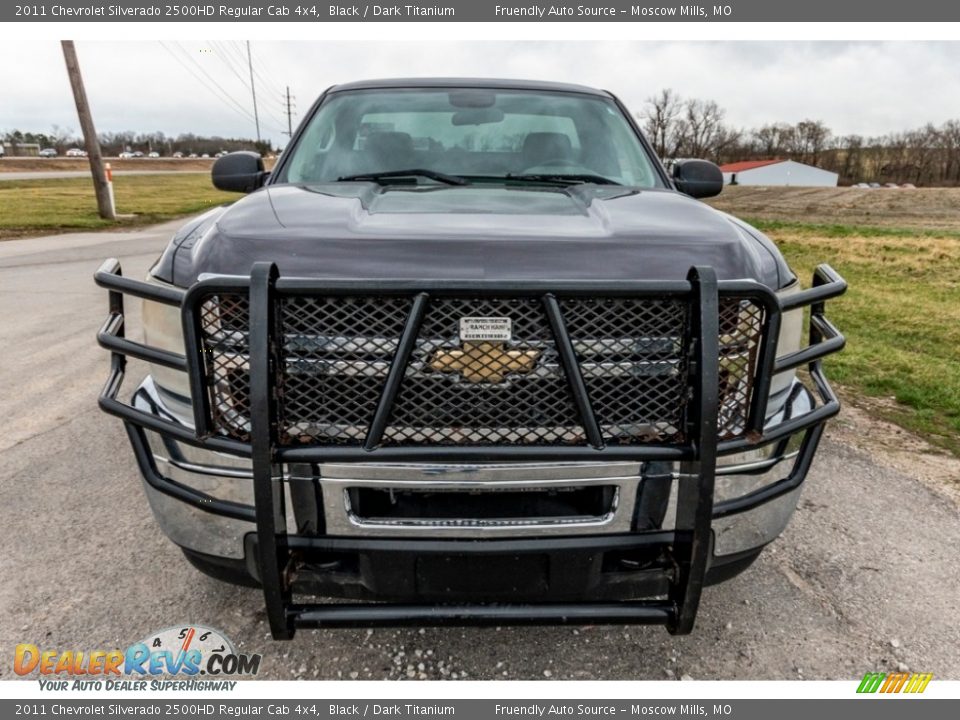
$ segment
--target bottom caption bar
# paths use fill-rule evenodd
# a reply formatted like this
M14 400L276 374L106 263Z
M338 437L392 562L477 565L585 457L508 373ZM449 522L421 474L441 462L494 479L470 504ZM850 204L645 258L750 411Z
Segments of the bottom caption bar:
M859 699L793 700L789 699L711 700L682 701L645 699L641 700L489 700L465 699L412 701L408 699L373 702L366 699L326 701L285 699L281 700L194 701L124 700L115 701L54 699L21 702L10 700L0 701L0 717L28 716L125 717L150 715L163 717L240 718L390 718L394 720L414 720L436 716L461 720L482 720L567 717L574 718L614 717L631 718L662 717L711 717L744 720L788 720L821 716L899 720L905 716L903 700L888 702L867 699L861 694ZM960 700L925 699L913 703L908 712L911 720L939 719L958 716Z

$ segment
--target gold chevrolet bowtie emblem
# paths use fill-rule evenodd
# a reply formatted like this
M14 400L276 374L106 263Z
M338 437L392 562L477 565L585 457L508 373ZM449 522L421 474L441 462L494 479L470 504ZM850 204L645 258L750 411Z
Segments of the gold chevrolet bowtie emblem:
M465 379L471 382L501 383L507 373L524 373L532 371L541 352L534 350L505 350L503 343L479 342L463 342L462 349L452 350L441 349L434 352L429 362L431 369L443 372L457 372L462 374Z

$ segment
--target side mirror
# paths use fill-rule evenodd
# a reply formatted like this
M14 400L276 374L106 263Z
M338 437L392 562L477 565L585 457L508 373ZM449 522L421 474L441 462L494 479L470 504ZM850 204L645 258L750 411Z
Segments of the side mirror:
M723 177L722 172L718 166L711 162L703 160L680 160L673 165L673 179L677 190L694 198L708 198L720 194L723 188Z
M212 182L216 188L224 191L249 193L261 187L268 174L265 170L263 161L259 154L249 151L240 151L230 153L219 158L214 163L212 169Z

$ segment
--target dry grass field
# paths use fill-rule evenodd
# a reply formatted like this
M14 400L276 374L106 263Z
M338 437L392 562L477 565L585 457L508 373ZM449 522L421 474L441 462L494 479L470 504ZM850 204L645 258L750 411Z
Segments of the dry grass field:
M727 186L719 197L709 202L715 207L742 217L788 225L792 223L849 226L862 226L904 230L960 233L960 188L876 189Z
M846 351L827 360L831 376L844 386L848 397L878 415L925 436L931 442L960 456L960 189L895 189L729 188L710 204L750 221L774 239L803 281L809 281L814 266L821 262L828 262L849 281L849 293L828 305L828 313L849 338Z

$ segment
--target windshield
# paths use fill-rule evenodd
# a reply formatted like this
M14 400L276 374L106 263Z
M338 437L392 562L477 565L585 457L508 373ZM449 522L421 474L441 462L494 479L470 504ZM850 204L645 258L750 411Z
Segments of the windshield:
M608 98L583 94L531 90L447 89L362 90L333 93L317 111L274 181L307 184L323 183L393 174L377 180L431 183L464 179L472 182L541 181L603 182L642 187L663 186L642 144L616 104Z

